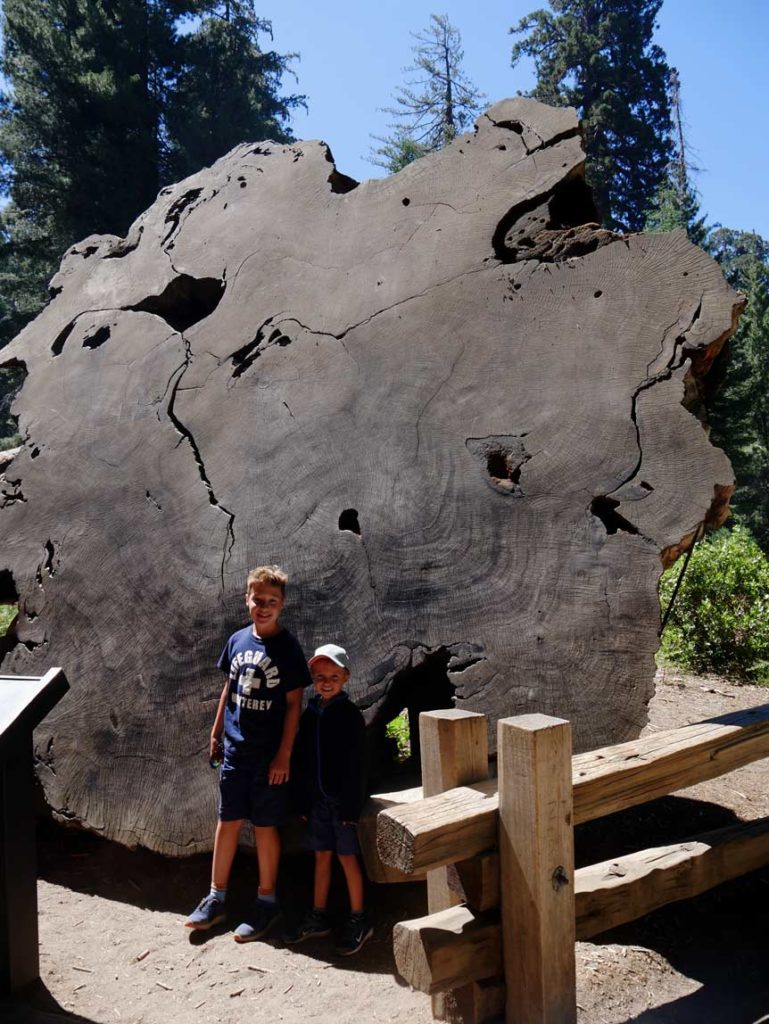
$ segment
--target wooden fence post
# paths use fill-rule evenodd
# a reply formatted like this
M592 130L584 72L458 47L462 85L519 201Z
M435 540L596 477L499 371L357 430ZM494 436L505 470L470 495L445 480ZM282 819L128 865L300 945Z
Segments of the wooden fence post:
M488 737L486 716L453 708L420 713L419 720L422 781L424 797L433 796L446 790L488 778ZM457 905L462 900L449 885L447 866L427 872L428 912L433 913ZM434 1019L452 1019L452 993L439 993L431 996Z
M500 882L507 1024L576 1024L575 912L572 807L571 730L569 722L537 714L499 720L498 729Z

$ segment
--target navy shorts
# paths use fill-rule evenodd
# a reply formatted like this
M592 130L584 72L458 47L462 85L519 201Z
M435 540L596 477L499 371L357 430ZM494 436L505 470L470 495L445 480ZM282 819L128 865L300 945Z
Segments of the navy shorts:
M287 816L288 802L288 783L273 785L268 782L269 763L261 763L232 765L225 759L220 770L220 788L219 819L224 822L247 819L256 827L281 826Z
M315 851L335 851L341 855L360 854L356 825L343 823L340 817L337 803L327 799L321 799L314 803L309 815L306 839L306 844L309 849Z

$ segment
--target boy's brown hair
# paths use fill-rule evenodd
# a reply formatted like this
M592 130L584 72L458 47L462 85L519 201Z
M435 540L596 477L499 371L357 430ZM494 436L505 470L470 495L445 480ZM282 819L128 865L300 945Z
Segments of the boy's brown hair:
M258 583L265 583L279 588L284 595L288 580L288 576L282 568L276 565L267 565L265 566L259 566L250 571L247 578L247 585L246 592L248 593L252 585Z

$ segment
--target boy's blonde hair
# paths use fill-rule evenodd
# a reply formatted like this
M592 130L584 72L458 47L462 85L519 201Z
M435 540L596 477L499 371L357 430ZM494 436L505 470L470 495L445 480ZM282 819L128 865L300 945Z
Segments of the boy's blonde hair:
M282 568L276 565L268 565L264 566L259 566L250 571L247 578L247 594L253 584L260 583L264 583L281 588L281 592L285 594L286 586L288 582L288 576Z

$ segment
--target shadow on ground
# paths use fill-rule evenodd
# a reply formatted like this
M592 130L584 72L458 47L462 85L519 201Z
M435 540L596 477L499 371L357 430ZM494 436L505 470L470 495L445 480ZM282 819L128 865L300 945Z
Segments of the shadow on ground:
M67 1021L71 1024L96 1024L92 1019L67 1011L60 1006L41 981L24 989L16 1000L0 1000L0 1020L5 1024L62 1024Z
M627 1024L753 1024L769 1013L769 871L763 870L725 884L691 900L672 904L629 924L597 937L593 942L640 946L656 951L679 973L702 984L700 990L633 1017ZM730 810L713 803L672 796L577 827L576 852L577 865L597 862L638 850L684 841L699 833L731 825L738 820Z
M754 1024L769 1014L769 871L762 871L726 884L695 899L672 905L593 940L597 946L607 943L638 946L657 951L675 971L702 984L698 990L629 1019L628 1024ZM53 884L143 908L186 915L208 889L211 857L204 855L176 861L142 850L129 850L93 835L41 822L38 841L40 877ZM695 834L734 823L734 813L715 804L678 797L667 798L578 827L576 837L577 864L593 863L647 847L682 841ZM424 885L370 886L370 903L380 936L389 935L393 922L425 913ZM93 1024L89 1019L63 1010L41 983L20 1002L0 1004L0 1016L5 1024L54 1024L59 1021ZM284 857L280 885L281 900L290 918L310 902L312 863L307 854ZM254 895L257 878L256 861L251 852L240 852L233 877L232 901L235 912ZM367 946L353 962L337 965L360 972L392 971L391 942L382 940ZM339 872L335 874L330 910L340 918L344 910L344 886ZM303 944L302 951L324 963L331 959L326 948ZM626 978L628 986L638 986L638 978Z

